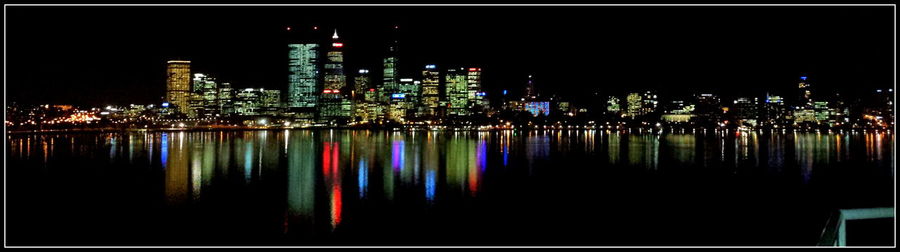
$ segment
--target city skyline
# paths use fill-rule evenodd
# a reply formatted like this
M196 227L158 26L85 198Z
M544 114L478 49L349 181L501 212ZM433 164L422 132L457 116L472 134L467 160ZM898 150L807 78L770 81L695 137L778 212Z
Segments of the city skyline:
M318 27L327 33L339 28L343 42L347 44L344 67L348 84L358 69L371 70L372 85L381 85L381 65L393 26L400 27L400 77L416 77L425 65L435 64L444 69L457 66L476 66L484 68L484 89L490 95L506 90L515 96L523 95L528 75L533 75L538 89L568 97L577 102L584 100L586 91L615 95L646 88L684 95L702 92L713 92L728 96L762 96L768 91L789 97L798 75L809 76L821 90L836 90L850 97L861 94L864 89L891 88L890 71L877 71L888 65L878 63L890 59L891 48L860 45L880 40L864 38L890 35L886 33L871 33L885 27L852 25L878 22L864 14L881 11L876 7L832 9L822 8L763 8L771 17L761 24L731 23L735 30L708 34L716 27L705 22L701 28L682 25L699 24L700 17L665 23L650 24L665 17L665 9L643 7L631 20L646 18L631 31L612 25L601 27L602 35L593 37L582 31L587 27L576 22L566 25L559 24L588 17L574 17L561 21L531 20L520 26L502 26L501 22L471 18L457 25L449 25L449 21L436 21L430 25L409 20L434 12L446 13L458 10L477 14L486 8L437 9L420 7L401 10L384 8L386 15L393 13L409 14L390 22L381 21L370 24L348 24L349 20L357 20L373 16L363 8L318 8L324 10L338 10L346 18L314 20L317 15L307 15L307 19L282 17L267 21L249 22L250 26L261 23L253 35L238 27L232 32L221 32L225 24L208 27L210 34L196 29L196 39L187 38L179 43L163 43L148 48L150 52L135 51L133 57L108 67L100 76L90 62L122 57L100 53L98 58L61 57L60 61L15 60L19 52L10 51L11 64L7 98L11 102L91 105L141 103L154 103L164 96L165 78L157 73L166 67L158 63L174 59L191 60L193 72L211 73L224 82L230 82L237 89L254 87L287 91L285 35L289 26L294 31ZM126 26L126 30L117 30L121 37L133 39L149 27L157 27L140 36L152 36L167 33L151 22L139 23L131 29L124 23L89 29L81 32L96 35L71 44L94 43L105 46L103 31L116 26ZM171 34L184 34L185 30L205 24L201 17L221 17L238 9L186 8L161 8L176 14L193 11L184 28L166 30ZM849 19L860 19L834 28L830 35L826 34L822 22L787 22L787 9L801 11L811 19L833 12ZM688 9L704 17L737 18L753 14L753 10L724 8ZM34 34L33 40L55 34L78 34L62 24L46 34L28 29L19 30L10 25L10 34ZM801 42L777 37L788 33L791 28L768 29L777 21L796 25ZM765 56L791 53L788 49L766 52L774 47L802 48L793 63L776 60L790 58L783 54L772 60L759 60ZM641 43L622 50L602 46L636 41L640 39L657 38L658 44ZM552 14L556 9L512 8L515 17L538 13ZM106 16L151 15L153 10L135 11L124 8ZM239 9L249 16L287 12L263 8ZM34 97L27 95L40 85L16 85L23 82L43 83L45 95ZM729 49L734 56L762 55L750 58L715 56L717 49ZM35 55L55 52L62 56L81 54L51 47ZM634 11L627 8L587 8L597 12ZM664 48L679 47L690 48L704 46L702 51L680 50L663 52ZM79 60L87 62L60 68L52 68L54 64ZM228 34L252 35L241 39L215 39ZM844 37L848 35L860 35L842 40L818 41L829 36ZM475 39L449 39L448 32ZM841 47L830 47L833 52L815 54L833 45L846 45ZM116 45L109 47L110 51L133 47ZM604 17L613 20L624 15L614 13ZM686 38L678 39L663 35L679 35L678 29ZM90 93L102 95L60 95L64 92L77 94ZM49 20L41 20L31 25L37 28ZM755 49L740 47L754 43L760 46ZM209 51L229 47L228 53ZM192 50L187 48L203 45L209 48ZM710 59L728 60L713 65ZM530 29L546 32L529 35ZM261 41L248 44L256 35ZM148 58L156 58L158 62L143 62ZM735 89L733 85L747 85L744 89ZM761 34L770 34L766 37L748 38ZM43 42L39 42L26 48L39 47ZM518 44L506 42L523 38ZM22 43L11 38L10 45ZM303 7L289 10L315 10ZM84 24L99 20L76 21ZM717 36L718 45L710 45ZM139 46L151 43L135 41ZM759 69L773 69L748 74ZM454 26L460 29L441 29ZM648 34L637 34L644 29ZM434 41L435 37L448 39ZM680 59L684 64L674 65ZM259 56L246 56L252 52ZM150 39L159 42L166 39Z

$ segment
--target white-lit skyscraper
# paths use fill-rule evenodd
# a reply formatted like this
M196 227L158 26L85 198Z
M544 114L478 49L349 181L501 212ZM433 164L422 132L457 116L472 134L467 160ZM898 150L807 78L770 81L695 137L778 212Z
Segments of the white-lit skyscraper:
M311 109L316 107L318 96L317 87L319 72L318 66L319 50L319 45L312 43L307 43L303 44L289 44L289 69L287 107L291 109Z

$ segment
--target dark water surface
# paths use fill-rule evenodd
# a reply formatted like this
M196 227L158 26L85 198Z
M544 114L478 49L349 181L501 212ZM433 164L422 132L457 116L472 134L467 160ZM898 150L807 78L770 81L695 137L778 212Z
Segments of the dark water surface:
M836 208L894 206L893 134L871 132L838 134L812 133L711 132L704 134L618 134L614 132L586 130L462 132L413 132L324 130L114 133L9 135L6 148L7 245L515 245L816 245L829 213Z

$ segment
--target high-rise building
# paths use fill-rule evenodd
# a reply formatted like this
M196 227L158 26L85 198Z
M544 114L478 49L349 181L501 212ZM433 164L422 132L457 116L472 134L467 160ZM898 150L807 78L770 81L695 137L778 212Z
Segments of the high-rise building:
M524 98L526 101L530 101L536 99L538 95L535 86L534 79L533 75L528 75L528 78L525 93Z
M390 102L391 109L390 113L395 121L403 121L412 117L416 117L417 105L420 104L421 90L421 82L410 78L401 78L398 87L397 93L392 94L391 104Z
M183 114L188 114L190 111L190 88L191 82L190 61L178 60L171 60L167 62L167 85L166 102L176 107L176 111Z
M722 120L723 112L722 108L721 99L717 95L708 93L702 93L695 96L695 107L694 114L698 117L696 117L701 123L714 124L719 124Z
M467 75L467 100L468 98L467 107L469 108L470 112L474 112L476 104L479 103L478 99L483 99L478 95L481 90L481 68L468 68Z
M218 88L218 95L217 102L221 116L225 116L226 117L231 116L235 113L234 100L234 91L231 86L229 82L223 82Z
M217 101L218 99L218 95L217 84L215 78L206 74L200 73L195 73L193 80L193 89L195 94L199 95L199 99L196 103L197 107L194 108L194 111L198 117L214 117L220 113L220 107Z
M608 114L613 115L618 115L621 111L621 102L619 98L615 96L609 96L607 100L607 105L606 110Z
M327 60L325 65L324 82L324 88L320 100L319 113L321 121L330 121L337 120L349 122L352 111L352 103L347 96L346 81L346 77L343 70L343 54L342 50L344 46L339 37L336 29L333 35L330 49L327 54Z
M399 45L397 34L398 26L393 29L394 37L389 41L387 53L383 63L384 72L383 70L383 78L381 92L381 102L387 103L392 100L393 94L398 93L399 89L398 53Z
M765 100L763 118L764 116L762 123L768 126L783 125L787 123L790 118L788 113L787 106L784 101L782 97L778 96L767 95Z
M641 96L639 93L629 93L626 97L627 106L626 109L626 115L633 118L642 115Z
M811 108L813 105L811 88L812 88L811 84L807 80L807 76L801 76L800 81L798 85L798 106L805 108Z
M365 69L359 69L358 74L354 79L353 91L351 95L351 98L353 106L353 115L354 121L359 122L369 121L373 119L368 115L368 107L372 105L374 96L368 92L370 89L374 92L374 88L370 88L371 80L369 74L369 70Z
M422 100L421 104L423 109L422 114L426 116L435 116L439 105L440 95L439 85L440 79L439 72L436 65L430 64L425 66L425 68L422 73L423 77L422 82Z
M467 72L465 68L459 69L448 69L445 78L445 94L448 107L447 111L449 116L464 116L469 115L469 112L467 104L468 98Z
M740 97L734 100L732 109L730 110L730 114L733 114L733 116L738 122L742 124L746 124L752 126L756 126L758 122L759 117L758 110L759 103L758 98Z
M364 94L371 88L375 88L371 86L371 80L368 69L359 69L358 74L354 79L354 83L352 97L354 101L360 100L364 100Z
M260 89L260 105L259 114L275 116L281 113L281 90L270 90Z
M235 100L235 114L242 116L250 116L259 115L260 111L262 107L261 100L263 89L245 88L247 89L242 89L237 92Z
M656 112L658 108L658 101L657 94L653 91L648 90L643 93L641 99L641 111L642 115L652 114Z
M289 69L287 107L292 110L311 110L316 107L319 94L317 84L319 81L319 45L314 43L297 43L293 44L289 44Z

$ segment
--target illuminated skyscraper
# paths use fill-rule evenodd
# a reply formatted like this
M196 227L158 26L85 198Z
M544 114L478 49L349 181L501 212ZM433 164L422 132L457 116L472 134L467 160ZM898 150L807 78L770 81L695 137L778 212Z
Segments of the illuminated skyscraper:
M217 85L214 77L201 73L194 73L193 86L194 93L198 95L196 103L197 106L194 111L198 117L214 117L221 112L219 110L219 105L217 101L218 95Z
M722 122L723 113L721 99L717 95L708 93L702 93L695 96L696 100L694 114L698 117L694 118L701 123L716 125Z
M234 91L231 86L229 82L224 82L219 85L217 94L218 94L217 102L221 116L230 116L235 113L234 106Z
M478 96L478 92L480 92L481 86L481 68L468 68L466 80L467 80L467 100L468 98L467 106L472 110L477 102L477 100L481 98Z
M354 78L354 82L352 98L354 101L359 100L363 100L366 91L371 88L371 79L369 75L369 69L360 69L357 76Z
M798 106L806 108L811 108L813 105L811 88L811 84L807 80L807 76L801 76L800 81L798 85Z
M537 92L535 88L533 75L528 75L528 79L527 83L524 97L526 101L530 101L536 99L537 97Z
M421 104L421 95L422 89L421 82L410 78L401 78L399 86L399 93L404 94L404 99L396 100L391 101L398 101L402 103L402 107L407 111L407 117L417 117L421 115L417 113L417 105Z
M346 85L346 77L343 70L343 54L342 49L344 45L339 39L337 31L336 29L332 37L331 47L327 54L327 61L325 65L324 82L324 89L343 89Z
M345 89L346 85L346 77L343 70L343 54L342 49L344 45L339 39L336 29L333 35L330 51L327 54L327 61L325 65L324 84L324 88L321 96L319 110L320 119L325 121L338 120L348 121L351 116L352 106L351 102L345 94L350 92Z
M390 101L392 94L397 93L399 89L398 54L398 39L396 38L398 27L395 26L393 32L395 33L388 45L388 50L383 62L384 71L383 74L381 101L386 103Z
M621 103L619 98L615 96L609 96L608 100L607 101L607 105L606 110L608 114L613 115L618 115L619 112L620 114L621 108Z
M763 121L764 124L769 126L786 124L789 119L787 107L782 97L778 96L767 95L764 106Z
M260 89L260 105L259 114L276 116L281 113L281 90L268 90Z
M742 124L746 124L752 126L756 126L758 119L758 114L757 112L759 104L758 103L758 98L739 97L733 101L733 108L729 111L738 122Z
M264 90L260 89L246 88L247 89L242 89L237 92L235 102L235 112L237 115L246 116L259 115L262 106L261 101L262 94Z
M467 103L468 90L467 79L467 72L465 68L459 69L448 69L445 78L445 92L448 109L447 111L449 116L462 116L469 115Z
M422 90L422 99L423 115L430 116L435 116L439 103L440 98L439 89L439 84L440 78L438 68L434 65L426 65L423 71Z
M179 113L186 114L190 113L190 87L191 83L190 68L190 61L178 60L171 60L167 62L167 86L166 101L176 106Z
M287 107L293 110L310 110L316 107L318 98L317 85L319 77L318 61L319 57L319 45L314 43L296 43L288 45L289 49L289 69Z
M351 98L353 106L353 113L354 121L367 121L368 116L366 115L367 102L365 99L365 95L370 83L369 72L367 69L360 69L357 76L354 79L353 91L351 95Z
M626 101L627 105L626 112L627 116L631 117L633 118L638 116L643 115L641 109L641 95L638 93L629 93L626 97Z

